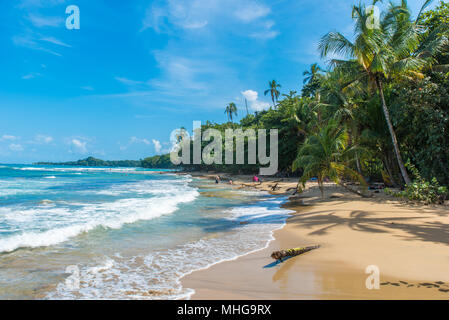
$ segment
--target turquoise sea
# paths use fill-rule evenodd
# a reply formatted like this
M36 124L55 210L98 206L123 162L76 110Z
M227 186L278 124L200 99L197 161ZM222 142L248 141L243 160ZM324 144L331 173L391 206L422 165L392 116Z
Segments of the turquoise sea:
M226 185L174 174L136 168L97 168L20 165L0 165L0 299L188 299L195 290L182 287L180 280L185 274L264 248L272 238L272 231L283 226L290 211L279 207L285 199L258 192L235 190Z

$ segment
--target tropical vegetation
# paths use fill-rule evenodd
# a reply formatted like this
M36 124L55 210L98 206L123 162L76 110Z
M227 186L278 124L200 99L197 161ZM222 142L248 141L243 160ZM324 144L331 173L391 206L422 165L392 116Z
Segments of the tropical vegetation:
M52 162L39 162L34 164L39 165L47 165L70 166L76 166L97 167L141 167L141 161L137 160L119 160L113 161L103 160L92 157L87 157L87 158L74 161L54 163Z
M227 129L279 129L279 176L298 176L302 183L311 178L316 178L321 186L323 181L329 179L345 187L349 187L348 181L364 187L374 182L382 182L388 186L410 190L416 183L436 186L438 196L431 198L433 202L446 195L444 186L449 186L449 4L441 1L433 10L427 10L432 0L424 1L421 11L414 15L405 0L381 5L383 9L378 25L370 26L371 12L368 6L363 3L353 6L354 35L351 39L338 32L332 31L322 36L317 49L323 58L332 57L327 67L323 68L316 63L303 73L304 79L301 94L291 90L287 95L280 92L281 85L273 79L264 95L270 95L274 106L266 110L248 114L237 123L216 124L208 121L202 129L213 128L223 132ZM231 172L256 172L261 165L207 165L203 164L183 166L192 170L215 170ZM226 110L229 120L233 120L229 105ZM380 5L380 1L374 0L368 4ZM363 194L363 189L354 191Z

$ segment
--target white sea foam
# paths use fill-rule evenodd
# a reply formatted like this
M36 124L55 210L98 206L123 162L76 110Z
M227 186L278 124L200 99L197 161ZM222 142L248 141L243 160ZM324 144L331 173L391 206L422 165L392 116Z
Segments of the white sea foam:
M177 209L179 204L192 201L200 194L196 190L184 184L177 188L173 187L166 192L150 198L129 198L117 200L112 202L92 203L78 205L38 206L31 207L15 206L0 207L0 225L8 227L10 234L0 238L0 252L9 252L22 247L37 247L54 245L65 241L82 233L90 231L98 227L118 229L127 224L142 220L148 220L172 213Z
M139 169L137 168L111 168L91 167L11 167L16 170L27 171L33 171L56 172L126 172L131 172L136 171Z
M47 189L48 187L61 185L62 184L51 180L34 179L30 179L17 178L9 180L4 179L0 180L0 196L4 196L25 195L42 193L44 189L46 194L52 193L52 191Z
M193 289L182 287L181 280L184 276L197 270L206 269L219 262L234 260L241 256L266 248L273 237L273 231L283 227L290 211L275 206L276 202L267 201L260 206L244 207L236 207L229 212L232 219L248 218L252 216L251 223L244 225L238 224L237 228L218 237L204 238L198 241L188 243L169 250L162 250L126 259L117 253L113 258L105 257L104 261L97 266L87 266L81 267L80 277L83 281L80 290L73 291L67 290L64 283L60 283L55 291L49 294L48 299L72 299L76 297L84 299L183 299L188 298L194 293Z
M101 195L105 195L116 196L128 194L147 195L155 195L170 194L177 190L182 186L186 186L192 180L188 178L177 180L148 180L125 184L115 185L102 190L96 191L96 194Z

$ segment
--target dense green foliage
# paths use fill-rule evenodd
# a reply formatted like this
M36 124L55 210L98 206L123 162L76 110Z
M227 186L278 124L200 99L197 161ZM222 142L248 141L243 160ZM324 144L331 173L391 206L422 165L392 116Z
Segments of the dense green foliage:
M226 116L227 114L228 120L229 121L233 122L233 118L234 114L236 116L238 115L237 111L237 107L236 107L235 103L231 102L226 108L225 111Z
M35 165L49 165L72 166L76 166L97 167L141 167L141 161L131 160L127 160L107 161L99 159L92 157L87 158L76 161L58 163L44 162L39 162Z
M273 80L268 83L268 88L269 89L265 90L264 95L270 94L273 103L273 107L276 108L276 105L278 101L279 95L280 97L280 91L277 89L281 87L282 86L275 81L277 80Z
M150 168L155 169L153 168L164 169L168 169L176 167L171 163L170 156L171 155L167 154L165 155L158 155L151 157L146 158L142 160L141 161L141 166L145 168Z
M354 161L356 152L363 153L357 147L349 145L349 137L347 131L344 127L340 126L338 120L330 120L327 124L320 128L320 131L309 136L300 148L296 159L293 164L293 169L304 168L300 181L304 187L307 180L316 177L322 194L323 194L323 182L327 177L339 185L351 190L342 180L346 177L359 181L361 184L366 185L366 183L361 175L350 167L350 163Z
M449 66L448 22L449 4L442 2L433 10L425 11L431 1L426 0L419 15L412 14L405 1L389 3L382 14L379 28L368 28L369 17L364 4L354 5L352 14L355 28L353 41L338 32L331 32L323 36L318 48L323 56L340 57L331 60L327 71L314 64L304 74L304 84L300 96L294 91L284 95L279 92L280 84L270 80L266 93L271 95L273 107L268 110L247 115L237 123L213 124L208 122L202 129L215 128L224 134L226 128L279 129L279 175L300 175L302 182L314 176L322 180L329 178L341 184L349 180L361 182L383 182L388 186L422 185L429 181L429 189L438 184L449 186ZM193 170L217 170L231 172L256 172L260 165L207 165L203 164L184 166ZM415 178L415 183L409 176L411 172ZM412 170L412 166L419 172L419 176ZM409 163L408 170L403 163Z
M103 160L92 157L75 161L57 163L47 162L40 162L34 164L38 165L48 165L71 166L100 167L139 167L155 169L165 169L176 168L171 162L169 153L165 155L158 155L151 157L146 158L142 160L121 160L113 161Z
M420 173L409 161L406 165L408 169L412 172L416 179L410 184L406 186L405 190L399 192L395 192L388 189L386 191L387 193L399 198L404 198L411 201L423 202L427 204L439 203L440 204L444 203L444 201L448 194L448 188L440 185L435 177L430 182L421 177Z

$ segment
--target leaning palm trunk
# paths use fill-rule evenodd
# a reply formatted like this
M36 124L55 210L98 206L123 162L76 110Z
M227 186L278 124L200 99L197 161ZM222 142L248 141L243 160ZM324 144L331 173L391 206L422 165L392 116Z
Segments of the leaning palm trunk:
M406 184L411 184L411 181L409 177L402 159L399 148L395 132L393 126L391 122L390 115L386 104L381 80L378 78L376 78L376 83L381 97L383 110L384 114L387 124L392 140L393 145L395 154L397 159L400 170L405 183Z
M360 175L362 175L361 164L360 165L360 160L357 153L355 154L356 162L357 170Z
M314 246L302 247L298 248L276 251L271 254L271 257L276 260L278 260L282 262L282 259L299 255L310 251L316 249L320 247L320 245L316 245Z

